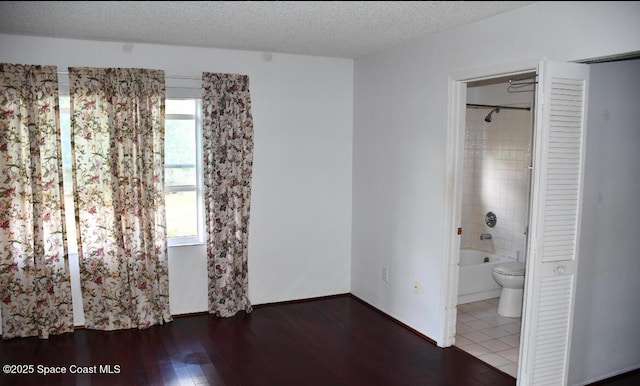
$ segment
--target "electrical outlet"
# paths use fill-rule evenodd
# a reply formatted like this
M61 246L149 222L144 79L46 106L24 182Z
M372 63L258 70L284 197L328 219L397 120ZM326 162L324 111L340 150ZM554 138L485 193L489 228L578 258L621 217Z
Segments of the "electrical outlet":
M418 280L414 280L413 285L413 290L414 294L418 294L419 292L419 282Z
M387 267L383 267L382 270L382 278L383 282L388 283L388 269Z

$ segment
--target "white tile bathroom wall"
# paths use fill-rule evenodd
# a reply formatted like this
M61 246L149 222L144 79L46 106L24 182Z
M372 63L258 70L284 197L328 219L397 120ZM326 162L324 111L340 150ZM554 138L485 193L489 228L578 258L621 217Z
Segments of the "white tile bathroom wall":
M502 109L497 113L492 113L492 123L484 120L491 109L467 108L465 142L462 220L463 233L460 247L481 250L485 252L523 260L526 247L525 231L527 223L530 173L529 169L531 153L532 117L530 111ZM497 224L493 229L485 224L485 214L490 211L497 215ZM480 240L481 233L491 233L492 239Z

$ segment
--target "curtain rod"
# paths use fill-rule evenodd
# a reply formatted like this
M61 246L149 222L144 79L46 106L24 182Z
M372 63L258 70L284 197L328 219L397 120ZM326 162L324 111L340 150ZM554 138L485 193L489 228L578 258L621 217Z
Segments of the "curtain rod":
M506 109L521 110L525 110L529 111L532 109L529 107L523 107L503 106L492 105L474 104L466 104L467 107L480 108L495 108Z
M203 78L194 76L178 75L165 75L165 78L177 79L194 80L203 80L201 79ZM57 73L60 75L68 75L68 71L58 71Z

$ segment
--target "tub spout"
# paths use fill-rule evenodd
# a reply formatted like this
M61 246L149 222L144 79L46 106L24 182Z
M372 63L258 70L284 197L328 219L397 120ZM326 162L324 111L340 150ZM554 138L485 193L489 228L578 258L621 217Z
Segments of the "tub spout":
M480 237L481 240L490 239L492 239L492 235L487 233L485 234L481 234Z

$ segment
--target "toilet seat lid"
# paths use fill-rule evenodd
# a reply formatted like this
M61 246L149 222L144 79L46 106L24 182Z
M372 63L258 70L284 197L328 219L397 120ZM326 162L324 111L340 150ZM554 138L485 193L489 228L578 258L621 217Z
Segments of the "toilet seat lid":
M520 275L524 275L525 271L525 264L521 262L510 262L506 263L497 264L493 269L493 271L504 274L509 275L514 275L518 276Z

